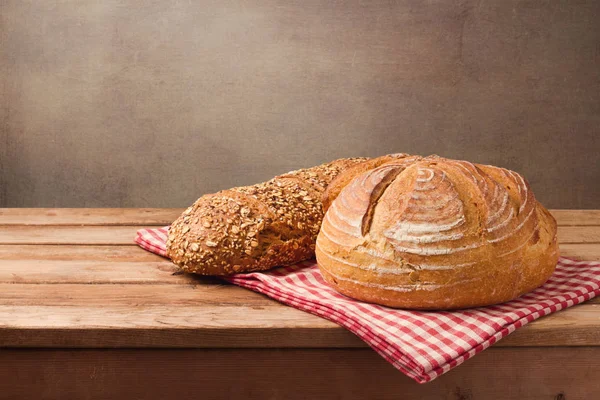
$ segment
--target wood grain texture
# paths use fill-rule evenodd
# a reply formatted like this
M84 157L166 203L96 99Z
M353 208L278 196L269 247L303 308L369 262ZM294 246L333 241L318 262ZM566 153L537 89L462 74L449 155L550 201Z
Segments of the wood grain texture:
M579 260L600 261L600 244L596 243L588 243L586 244L563 244L559 246L561 256L567 257Z
M59 227L42 220L46 210L36 210L31 218L24 214L23 219L40 225L21 224L15 213L11 224L1 226L0 239L22 243L0 245L0 347L184 347L189 348L230 347L242 348L253 347L301 347L344 348L365 347L364 343L342 328L330 322L301 311L284 306L256 293L226 284L219 280L181 275L173 275L174 267L169 261L140 249L130 242L138 227L120 224L144 218L149 224L165 216L163 210L120 213L116 210L62 210L46 217L51 220L58 218ZM538 346L600 346L600 323L597 316L600 301L596 300L541 319L521 329L499 342L495 347ZM561 244L563 251L577 258L600 256L600 243L580 244ZM560 226L568 241L596 235L600 226ZM561 217L568 224L586 219L580 212L564 212ZM83 215L92 226L59 225L71 221ZM102 220L112 226L101 226ZM37 245L31 243L55 243Z
M549 210L553 216L556 220L559 226L575 226L600 225L600 210L556 210Z
M166 226L175 220L185 209L178 208L62 208L0 208L0 225L88 225L101 225L105 226L118 225L129 225Z
M188 284L192 285L203 284L224 283L214 278L180 274L178 268L167 260L153 261L125 261L103 260L98 261L76 260L45 260L37 258L28 260L24 259L18 260L12 259L6 260L0 259L0 283L41 284L39 283L60 284L119 284L123 283L134 284Z
M564 226L558 228L558 233L559 243L600 243L600 226Z
M0 245L0 260L41 260L50 261L54 260L73 261L107 261L122 262L155 262L168 261L164 258L149 252L132 243L130 246L116 245L37 245L33 246L25 244L21 245Z
M0 283L12 283L35 284L41 283L60 284L76 283L111 284L123 283L136 284L194 284L200 282L199 278L193 278L188 275L173 275L178 269L175 265L165 260L158 262L127 262L93 261L31 260L0 260Z
M262 304L254 302L246 305L213 305L201 304L193 306L145 306L141 305L113 306L0 306L0 347L89 348L122 347L127 348L259 348L365 347L364 343L349 332L331 322L296 309L276 304L268 305Z
M89 350L65 351L7 350L0 352L0 383L3 388L0 399L30 398L43 399L90 399L94 398L133 399L210 399L389 399L457 400L500 399L508 400L591 399L600 398L600 382L596 379L600 348L557 348L490 349L430 383L419 385L404 376L369 349L341 350L304 349L242 350L157 350L150 352L139 350Z
M135 245L136 232L143 226L29 226L5 226L0 229L0 244L27 244L31 245L48 244L71 245L69 244L88 245Z
M344 329L328 321L293 308L274 303L255 294L247 303L235 304L235 300L244 301L246 294L237 293L237 298L221 304L200 295L197 302L191 293L174 295L172 304L156 304L165 301L162 295L155 301L139 290L132 290L132 294L119 297L115 295L116 290L108 290L106 306L98 305L102 300L89 294L90 305L77 305L78 299L71 304L55 295L48 303L53 305L0 305L0 347L80 347L91 348L118 347L209 348L214 347L239 348L332 347L336 348L365 347L366 344ZM600 323L598 319L598 302L581 305L540 319L524 327L497 343L494 347L555 346L600 346ZM126 300L139 301L139 304L122 305ZM12 297L27 300L28 296L21 293ZM79 293L79 301L86 297Z
M54 306L77 307L112 307L131 306L132 311L131 322L135 324L135 310L140 307L158 306L175 309L183 309L188 306L195 307L205 306L207 313L210 309L217 314L219 307L249 306L264 307L277 307L279 303L264 296L248 290L241 290L237 287L217 280L196 279L188 277L190 279L178 279L178 284L141 284L135 285L124 283L117 283L108 285L88 284L41 283L37 284L17 283L0 283L0 303L4 306ZM93 325L102 325L100 321ZM260 324L261 320L252 323Z
M389 0L329 2L310 0L168 0L152 2L137 0L78 1L4 0L2 4L0 79L1 190L5 195L3 205L19 207L48 206L187 206L204 193L259 182L286 171L352 155L378 156L393 151L439 155L510 168L527 176L538 199L548 207L594 208L600 195L600 169L592 167L600 145L600 55L598 51L600 3L593 0L572 1L466 0L460 2Z
M137 230L145 227L143 226L26 226L7 225L0 228L0 245L28 244L33 245L47 244L76 245L133 245ZM559 243L600 243L600 226L559 226L558 232Z

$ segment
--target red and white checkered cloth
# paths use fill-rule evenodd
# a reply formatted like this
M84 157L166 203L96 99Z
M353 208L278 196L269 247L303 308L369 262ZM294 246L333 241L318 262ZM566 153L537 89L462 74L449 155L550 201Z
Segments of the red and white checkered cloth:
M264 294L280 302L330 320L348 329L363 340L396 368L420 383L429 382L482 351L517 329L538 318L588 300L600 293L600 262L580 262L561 257L554 274L543 286L517 299L500 305L457 311L433 312L398 310L353 300L335 291L325 283L314 261L303 262L293 266L277 268L269 271L234 275L223 279L232 283ZM168 227L156 229L142 229L135 240L142 248L166 257L165 244Z

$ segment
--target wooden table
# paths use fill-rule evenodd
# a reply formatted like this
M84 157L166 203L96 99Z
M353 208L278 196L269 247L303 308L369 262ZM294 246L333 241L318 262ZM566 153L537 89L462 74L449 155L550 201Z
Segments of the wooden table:
M27 398L89 399L93 398L130 399L234 398L305 399L337 398L386 399L600 399L600 302L599 298L533 322L449 373L428 384L418 385L397 371L352 334L330 322L281 304L260 295L215 279L172 274L177 270L170 262L142 250L132 244L137 228L166 225L180 214L181 209L0 209L0 399ZM589 260L600 260L600 211L555 210L562 255Z

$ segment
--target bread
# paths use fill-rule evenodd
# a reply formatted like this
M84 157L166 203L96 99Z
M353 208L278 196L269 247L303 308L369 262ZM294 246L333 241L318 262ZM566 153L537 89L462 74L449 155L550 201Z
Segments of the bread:
M553 273L558 257L556 221L535 198L528 184L522 176L506 169L431 156L427 157L401 158L355 176L333 201L327 212L317 239L316 254L318 263L325 280L341 293L356 299L392 307L418 309L454 309L490 305L511 300L542 285ZM340 175L339 180L349 179Z
M167 244L167 256L184 271L204 275L227 275L235 273L264 270L281 265L289 265L313 257L316 238L323 216L321 197L327 186L341 171L365 160L365 158L339 159L313 168L302 169L278 176L267 182L251 186L234 188L201 197L170 226Z
M355 177L360 174L384 164L392 161L401 160L404 162L409 162L419 156L413 156L403 153L396 153L367 160L356 164L350 167L333 179L324 192L322 197L323 209L325 213L332 202L339 194L344 187Z

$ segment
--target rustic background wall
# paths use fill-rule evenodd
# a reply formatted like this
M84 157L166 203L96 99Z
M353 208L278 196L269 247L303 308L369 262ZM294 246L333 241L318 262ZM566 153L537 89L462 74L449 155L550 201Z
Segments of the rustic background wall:
M541 202L552 208L600 208L600 1L453 1L196 0L104 0L2 0L0 4L0 206L112 206L186 206L203 193L265 180L275 174L345 156L374 156L391 152L430 153L504 166L525 174Z

